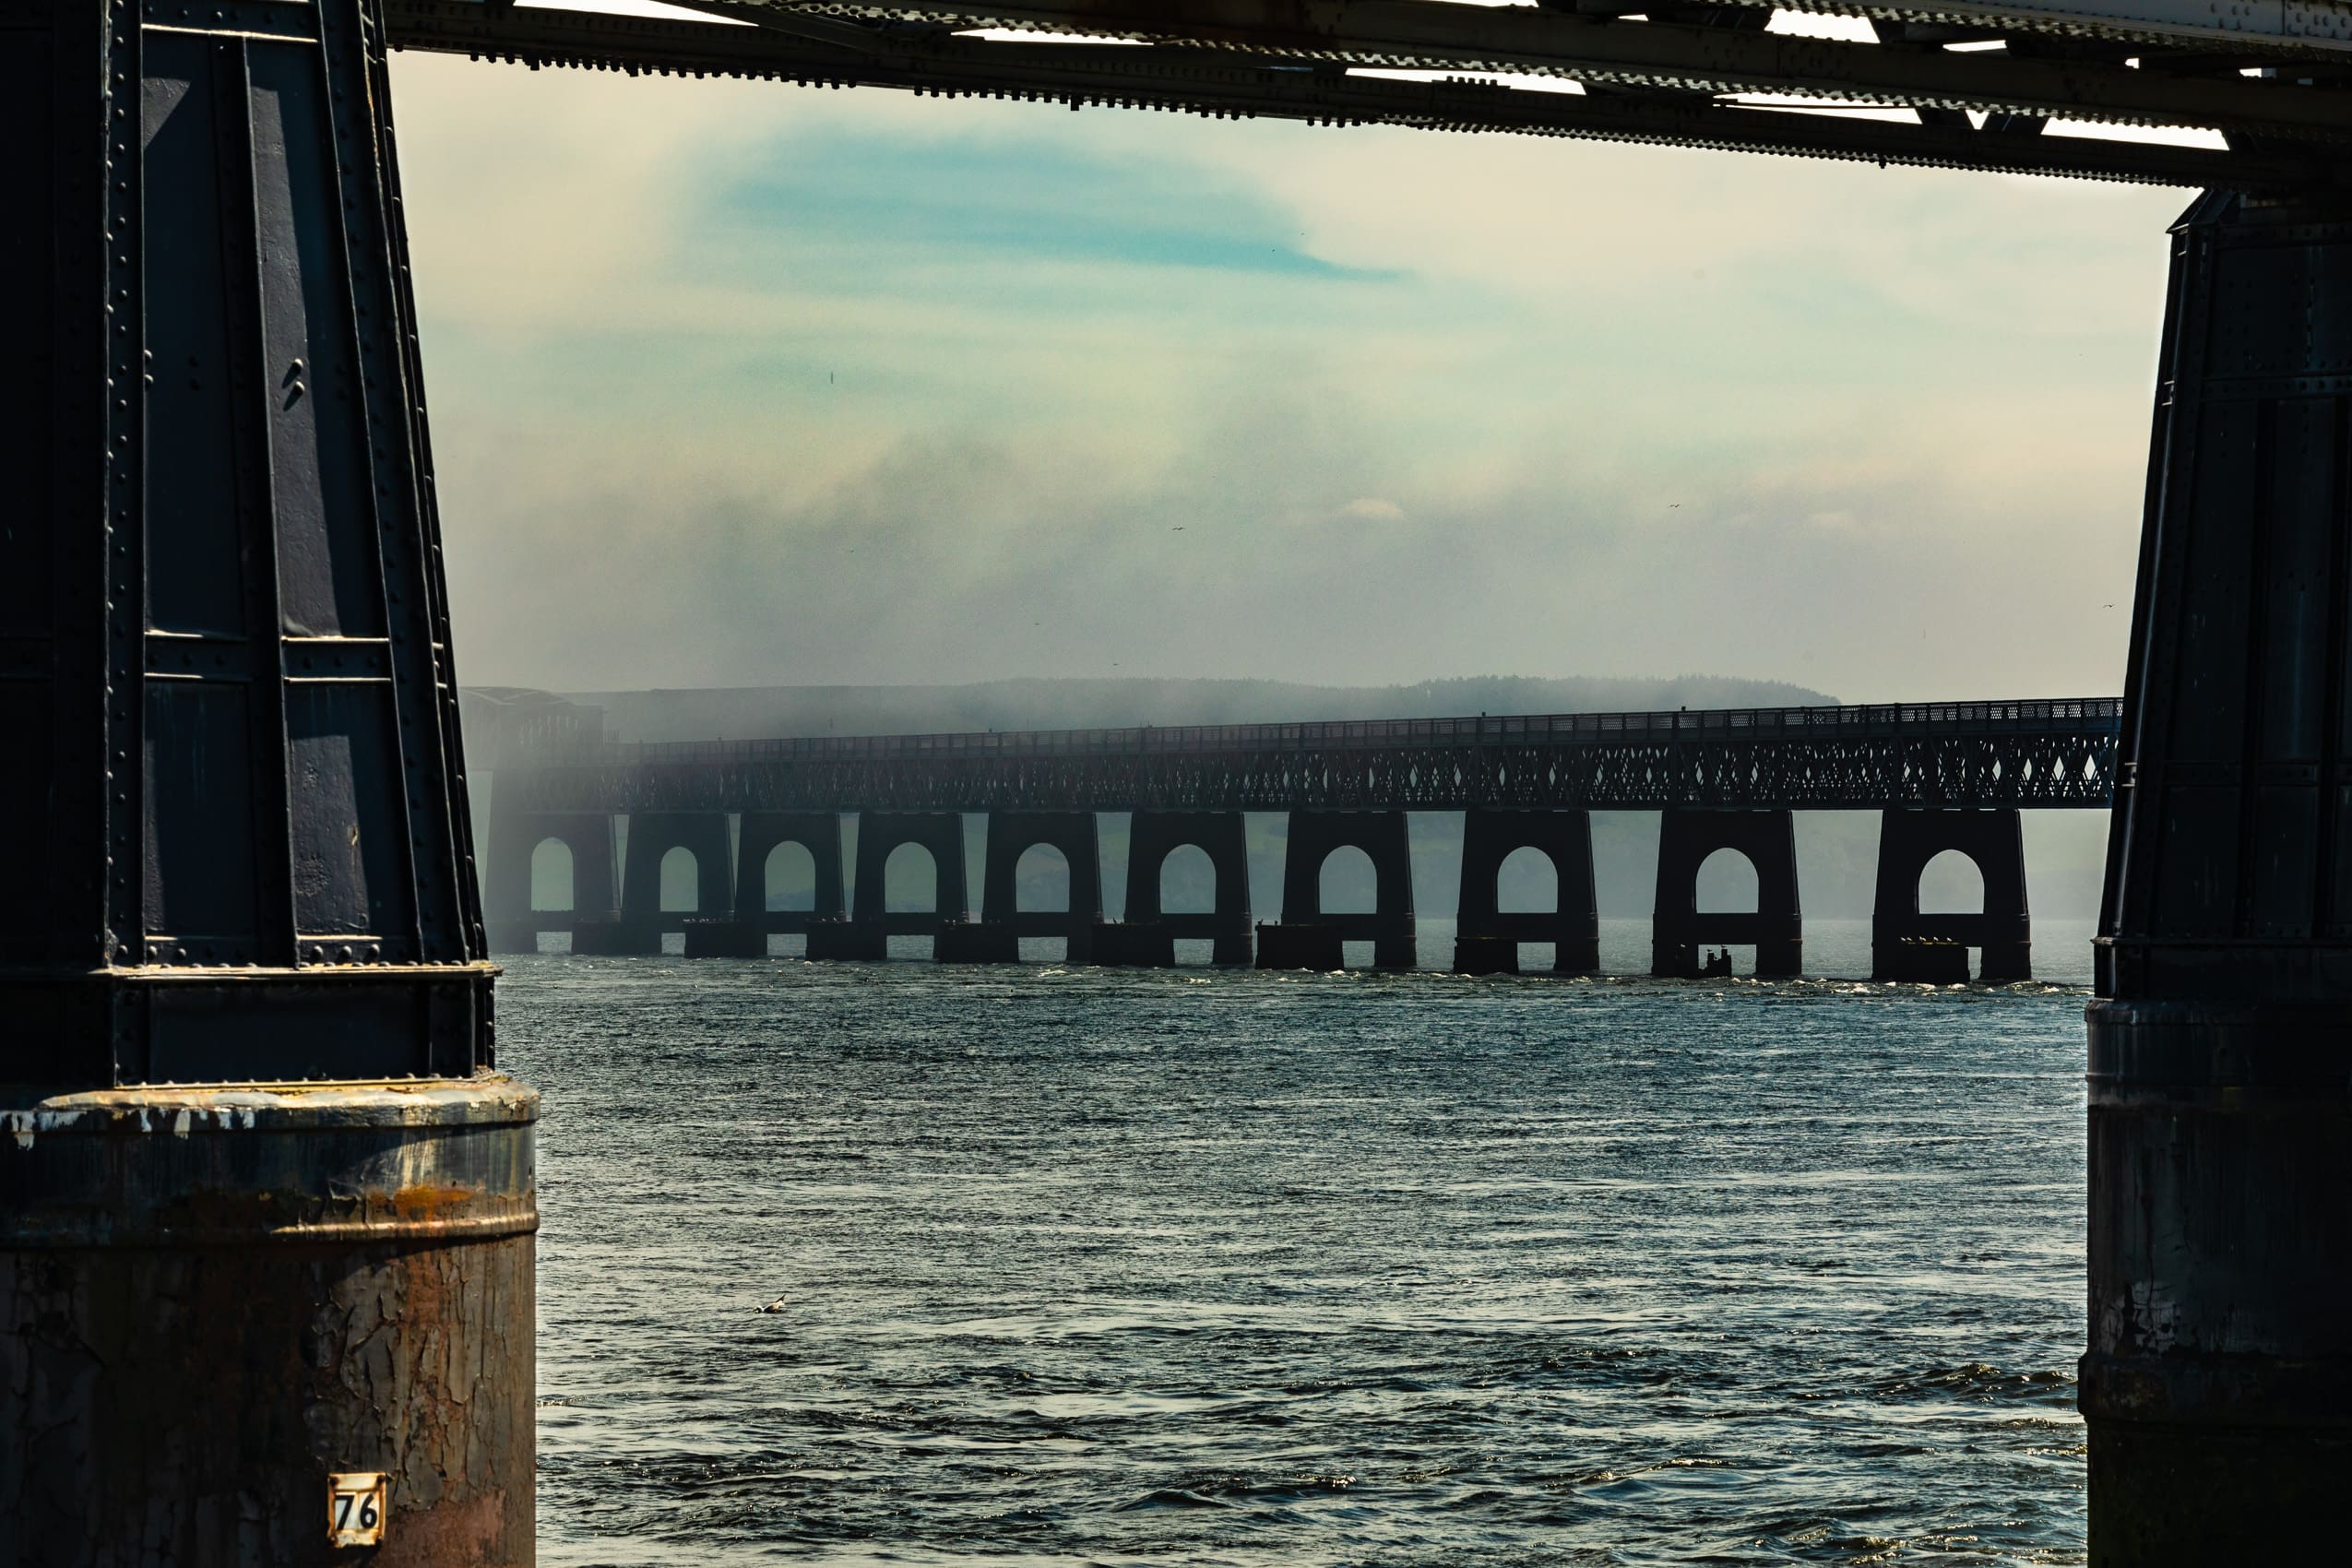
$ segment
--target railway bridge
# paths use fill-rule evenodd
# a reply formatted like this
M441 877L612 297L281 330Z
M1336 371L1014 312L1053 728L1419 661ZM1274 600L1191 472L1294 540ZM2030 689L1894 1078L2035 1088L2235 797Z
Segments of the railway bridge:
M1589 813L1599 810L1661 814L1652 973L1693 976L1704 944L1753 944L1759 975L1797 974L1801 963L1801 919L1791 813L1806 809L1882 812L1873 973L1898 980L1966 979L1969 948L1990 982L2029 978L2031 944L2019 811L2108 808L2122 714L2119 698L2097 698L633 744L604 742L581 725L538 721L499 760L482 881L493 950L534 951L541 931L569 931L574 953L647 953L682 932L689 956L764 955L771 933L805 933L810 957L882 957L889 934L927 934L942 961L1013 961L1021 935L1063 937L1072 962L1167 965L1177 939L1208 940L1218 962L1337 968L1347 941L1371 942L1379 967L1411 967L1418 959L1407 812L1461 814L1463 856L1454 968L1477 973L1517 969L1519 943L1550 944L1559 971L1598 968ZM1288 814L1280 922L1254 927L1241 813ZM1963 852L1983 874L1985 908L1978 914L1920 914L1919 873L1943 849ZM1758 874L1755 911L1701 912L1695 894L1700 865L1719 848L1742 853ZM1196 914L1163 910L1159 873L1169 853L1189 844L1206 851L1216 874L1216 909ZM1550 860L1560 894L1550 912L1502 911L1495 892L1503 862L1524 848ZM1318 898L1322 863L1343 846L1369 856L1378 894L1369 913L1327 912ZM938 895L929 914L885 909L883 866L907 842L931 853ZM1017 862L1039 843L1061 850L1071 882L1064 911L1017 908ZM1131 813L1123 921L1104 920L1097 813ZM788 842L809 853L815 895L808 911L769 909L768 857ZM531 857L549 839L569 850L572 884L567 909L532 909ZM662 909L661 861L678 849L693 857L698 889L694 910ZM972 921L966 887L966 817L986 815L981 906ZM842 814L858 817L855 866L844 867ZM625 865L615 851L619 821L627 821Z
M1219 116L1605 140L2184 186L2201 191L2172 228L2088 1049L2085 1413L2093 1565L2326 1561L2339 1547L2344 1458L2352 1438L2352 2L2332 0L1798 0L1869 22L1855 38L1794 36L1766 6L1649 0L693 0L661 21L474 0L0 0L0 422L10 468L0 527L0 1559L62 1564L267 1561L531 1562L532 1093L495 1072L493 980L473 860L420 340L386 65L388 47L454 51L494 62ZM1507 792L1533 779L1508 762L1484 777Z

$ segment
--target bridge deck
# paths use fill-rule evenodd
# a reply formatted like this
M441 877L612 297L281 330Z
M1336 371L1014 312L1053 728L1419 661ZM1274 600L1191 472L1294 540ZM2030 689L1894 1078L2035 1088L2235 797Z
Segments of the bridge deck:
M1979 702L788 739L527 748L500 767L501 806L534 811L1039 810L1546 809L1880 809L1891 807L2104 807L2109 801L2120 719L2118 698Z

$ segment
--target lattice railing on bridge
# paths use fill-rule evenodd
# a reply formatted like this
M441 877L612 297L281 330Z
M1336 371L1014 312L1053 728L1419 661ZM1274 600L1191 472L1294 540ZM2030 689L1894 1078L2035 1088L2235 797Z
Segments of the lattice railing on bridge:
M2108 802L2121 713L2117 698L1806 707L587 745L516 759L501 778L510 804L539 811L1037 810L1545 809L2002 807L2099 807Z

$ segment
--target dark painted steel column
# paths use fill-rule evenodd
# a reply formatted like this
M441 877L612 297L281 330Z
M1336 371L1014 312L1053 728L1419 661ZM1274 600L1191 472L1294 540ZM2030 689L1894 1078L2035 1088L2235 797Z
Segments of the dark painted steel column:
M2352 1442L2352 210L2276 206L2216 194L2202 199L2176 227L2095 1001L2089 1009L2089 1344L2079 1393L2089 1432L2091 1560L2099 1565L2318 1562L2339 1551Z
M0 1562L327 1563L330 1476L383 1474L390 1492L377 1563L530 1561L531 1093L493 1075L491 980L476 898L416 339L377 24L364 0L172 6L105 0L19 0L0 16L0 422L9 459L0 530Z

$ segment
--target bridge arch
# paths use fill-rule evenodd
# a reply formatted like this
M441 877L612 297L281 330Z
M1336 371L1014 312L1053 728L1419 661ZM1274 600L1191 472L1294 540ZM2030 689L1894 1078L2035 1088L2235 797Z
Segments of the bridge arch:
M1201 844L1187 842L1175 845L1160 857L1156 873L1158 890L1158 909L1164 914L1210 914L1217 909L1219 897L1218 868L1209 851Z
M1245 819L1240 812L1134 812L1129 819L1124 926L1119 948L1098 948L1104 962L1172 963L1176 940L1209 940L1216 964L1246 964L1252 960L1253 942ZM1209 911L1170 909L1166 901L1171 872L1193 861L1178 853L1186 849L1207 857L1213 895Z
M530 859L530 908L533 912L574 912L579 904L577 858L565 837L552 834L540 839L532 848ZM548 901L542 901L541 889L551 883L560 887L560 895L550 893ZM560 896L561 902L551 901Z
M1801 971L1802 932L1791 813L1785 811L1719 811L1672 809L1662 812L1652 932L1654 975L1688 978L1699 974L1702 945L1753 945L1756 974L1761 977L1791 977ZM1735 851L1752 870L1756 889L1752 909L1740 912L1701 909L1700 885L1703 870L1724 850Z
M1466 972L1516 971L1522 944L1550 944L1554 973L1591 973L1598 970L1598 924L1588 814L1583 811L1503 810L1475 809L1465 813L1455 968ZM1541 889L1549 886L1550 902L1543 902Z
M663 913L702 913L697 859L693 850L678 844L665 850L659 864L659 908Z
M619 906L613 818L599 812L535 813L513 809L503 775L494 797L486 856L481 867L485 923L491 950L495 953L535 953L540 931L572 929L582 921L611 922ZM542 904L538 895L541 884L560 883L569 900L562 905Z
M828 812L793 813L746 813L741 818L738 830L736 920L770 932L806 932L814 922L844 921L848 913L844 895L841 819ZM810 892L804 908L796 894L785 907L772 907L782 886L801 887L804 878Z
M1330 968L1328 944L1369 940L1373 944L1375 967L1410 968L1418 957L1408 821L1403 811L1293 811L1289 816L1281 922L1263 932L1259 963L1271 967ZM1373 908L1369 911L1326 909L1324 899L1325 868L1342 848L1359 850L1372 867Z
M1507 914L1540 914L1559 911L1562 874L1550 850L1532 845L1523 845L1512 850L1496 868L1494 896L1498 912Z
M1985 911L1987 877L1976 856L1964 849L1954 848L1938 851L1923 867L1915 892L1916 907L1922 915L1956 914L1981 914Z
M1694 878L1693 899L1695 909L1702 914L1723 913L1752 913L1761 909L1761 875L1755 861L1740 848L1726 846L1714 849L1699 866Z
M911 840L899 843L892 849L885 861L882 890L885 913L938 913L941 909L941 879L938 859L928 846Z
M793 912L814 909L817 897L817 861L809 845L796 838L782 838L770 848L762 863L758 899L761 909L772 912Z
M1071 901L1071 867L1065 855L1054 844L1039 841L1024 849L1015 868L1015 912L1067 913Z
M2023 851L2021 814L2014 810L1890 810L1883 814L1872 928L1873 977L1882 980L1946 980L1966 958L1951 947L1979 949L1979 978L1993 984L2030 979L2030 922ZM1951 903L1955 880L1966 885L1966 872L1955 872L1954 862L1973 868L1979 897L1974 911L1937 907Z
M1355 844L1340 844L1328 850L1317 871L1316 915L1375 914L1383 906L1380 871L1370 854Z
M936 934L944 924L968 919L963 816L956 813L867 812L858 815L853 921L873 937L889 934ZM933 907L921 910L895 909L888 906L886 869L898 851L910 845L921 848L931 861Z
M1000 957L1016 956L1021 937L1063 938L1068 961L1091 961L1094 930L1103 920L1097 821L1091 812L998 812L989 817L981 923L1003 932L989 938L992 953ZM1063 893L1059 905L1024 906L1019 893L1025 875L1052 878L1057 870Z
M623 923L640 933L683 932L687 915L707 918L724 917L734 909L734 888L728 817L722 813L642 813L629 816L622 908Z

